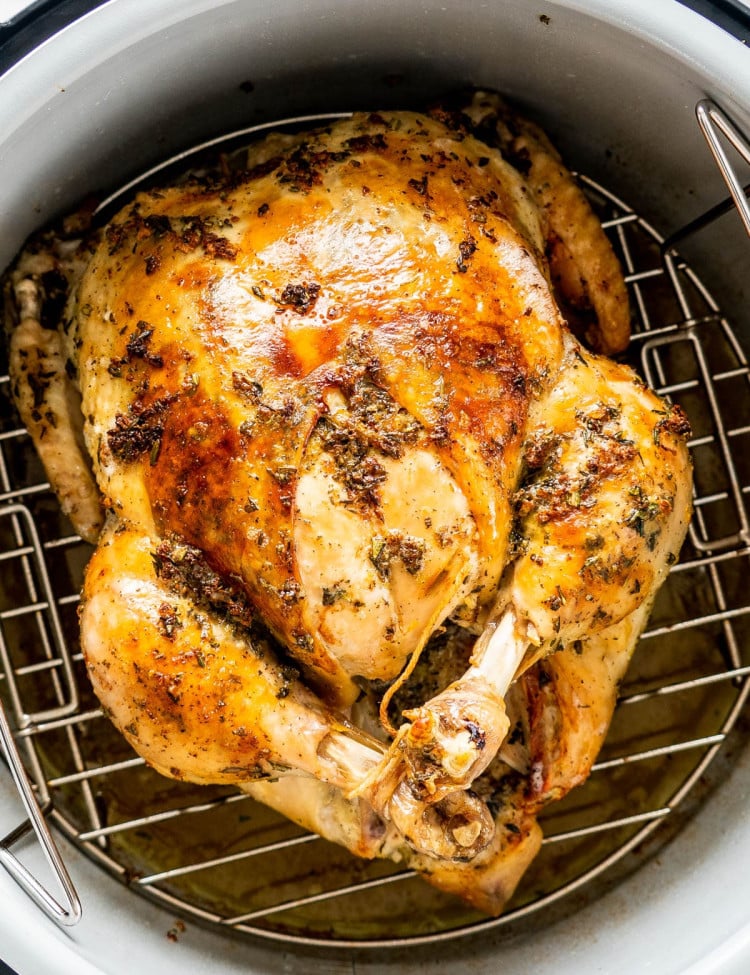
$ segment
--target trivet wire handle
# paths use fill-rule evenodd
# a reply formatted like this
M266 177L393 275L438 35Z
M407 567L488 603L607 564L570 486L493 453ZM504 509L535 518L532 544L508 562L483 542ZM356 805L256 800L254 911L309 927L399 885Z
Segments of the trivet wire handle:
M0 840L0 861L19 885L48 917L60 924L70 926L77 924L81 917L81 902L54 840L25 770L1 702L0 703L0 746L26 811L27 818ZM11 848L33 829L50 868L58 882L64 896L63 903L50 893L47 887L16 857Z

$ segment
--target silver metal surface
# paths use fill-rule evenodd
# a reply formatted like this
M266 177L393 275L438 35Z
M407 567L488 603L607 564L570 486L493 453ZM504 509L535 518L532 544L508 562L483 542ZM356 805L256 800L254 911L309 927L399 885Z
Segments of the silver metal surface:
M595 882L634 854L652 853L684 810L701 797L702 779L735 725L750 692L750 536L747 507L750 484L750 365L731 325L695 272L682 261L674 246L620 200L592 180L580 177L623 261L636 319L631 361L658 391L682 403L693 422L692 450L696 471L695 516L679 563L673 567L629 672L607 743L587 782L541 818L546 837L539 860L503 918L489 921L430 889L415 874L388 863L359 861L258 806L242 795L167 782L148 770L113 731L91 695L76 642L76 606L81 573L89 551L61 519L25 431L9 419L0 431L0 532L0 558L7 583L0 590L0 694L6 702L17 742L38 800L54 824L121 880L174 910L222 928L298 944L356 947L426 943L518 922L578 891L595 891ZM710 106L703 106L706 118L719 118ZM0 393L9 383L0 376Z
M11 732L3 707L0 702L0 745L28 817L17 827L0 840L0 862L43 912L53 920L65 926L75 925L81 919L81 903L27 776ZM13 847L33 830L47 862L64 898L64 904L49 889L13 852Z
M747 232L750 236L750 204L747 198L747 194L740 181L719 136L722 136L747 164L750 164L750 150L744 137L720 108L708 99L704 99L696 106L696 116L702 131L727 186Z

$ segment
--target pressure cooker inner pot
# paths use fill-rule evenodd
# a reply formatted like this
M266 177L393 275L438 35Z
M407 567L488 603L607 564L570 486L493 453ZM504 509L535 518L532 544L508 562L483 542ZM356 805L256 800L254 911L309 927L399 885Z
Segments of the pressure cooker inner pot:
M67 46L54 41L2 79L7 220L0 261L5 266L34 227L75 207L87 193L103 198L168 159L189 167L194 146L233 147L270 122L299 127L301 117L361 109L418 108L465 84L502 91L545 127L579 179L622 261L632 302L634 333L626 359L662 394L681 404L691 418L696 512L683 552L660 595L626 678L606 744L588 781L542 815L545 843L503 917L489 920L423 883L414 873L388 861L360 861L229 788L198 787L163 779L144 765L104 717L89 687L78 645L78 592L91 549L70 530L12 405L7 375L2 382L0 547L5 565L0 581L0 691L26 768L54 824L121 882L181 913L222 929L290 942L355 947L429 941L500 926L515 934L532 929L540 917L564 916L663 849L725 774L727 748L745 703L750 652L750 596L747 585L750 410L750 322L740 296L750 246L736 211L712 212L729 194L694 114L706 95L746 132L750 90L730 94L715 64L710 75L639 26L553 4L506 3L491 13L481 4L339 4L278 2L266 16L239 3L144 6L114 2L70 28ZM39 98L22 95L32 68Z

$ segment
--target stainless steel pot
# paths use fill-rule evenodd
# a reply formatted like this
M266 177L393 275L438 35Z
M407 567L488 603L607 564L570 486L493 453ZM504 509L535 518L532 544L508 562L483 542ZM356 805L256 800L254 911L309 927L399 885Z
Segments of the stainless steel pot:
M348 0L277 0L273 5L237 0L112 0L99 6L69 3L56 6L84 14L27 51L28 34L19 29L7 48L22 56L0 79L0 149L2 216L0 268L6 265L31 229L74 206L83 194L120 185L161 160L203 140L273 119L361 107L407 106L461 83L498 88L518 100L542 122L577 169L615 193L667 237L727 196L726 186L696 121L695 106L708 97L741 131L750 132L750 55L738 39L676 0L581 0L577 2L448 0ZM750 783L750 750L741 738L748 719L741 716L710 770L712 774L681 829L657 857L642 858L613 887L599 881L595 898L582 889L528 918L524 927L469 929L469 936L417 945L361 950L242 939L189 922L183 931L164 896L159 908L137 897L64 839L57 842L83 902L83 920L67 931L48 921L4 871L0 871L0 955L24 975L54 972L283 972L316 967L325 972L414 971L427 962L432 970L551 972L739 973L750 969L750 832L746 812ZM744 300L750 245L738 214L731 212L680 242L680 250L731 321L739 381L747 383L742 350L750 350L750 313ZM750 660L745 604L717 610L732 630L738 688ZM24 816L9 777L0 766L0 835ZM740 518L735 541L720 550L742 562L750 540ZM741 463L734 498L743 513L750 480ZM17 848L40 875L47 867L33 843ZM743 420L735 417L730 454L743 453ZM741 174L744 165L730 148L729 159ZM14 618L12 607L0 610L2 623Z

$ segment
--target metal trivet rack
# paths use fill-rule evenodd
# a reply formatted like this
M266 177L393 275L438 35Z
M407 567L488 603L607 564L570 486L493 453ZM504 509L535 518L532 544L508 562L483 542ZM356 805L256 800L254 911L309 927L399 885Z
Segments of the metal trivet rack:
M676 244L731 207L729 200L666 241L624 203L588 178L580 177L623 261L635 311L636 329L631 346L634 365L661 394L677 399L689 413L694 431L691 447L695 465L695 516L681 556L661 593L633 661L606 744L588 781L543 815L544 845L507 912L499 920L487 920L389 862L359 860L229 789L202 788L168 781L149 770L103 717L88 685L77 643L76 610L82 572L91 551L63 521L32 447L11 408L7 376L0 377L0 393L9 403L0 418L0 693L11 723L0 714L0 741L29 817L0 842L0 859L44 909L62 923L75 923L80 913L77 897L47 826L51 823L119 879L182 915L235 931L293 943L354 947L414 944L516 923L578 890L595 891L595 879L609 881L635 854L642 858L665 841L702 796L704 774L740 716L750 690L750 528L747 511L750 477L750 366L730 324L693 270L677 255ZM698 105L698 119L750 233L750 210L718 134L750 162L747 144L713 103ZM61 888L63 904L21 864L10 849L33 827Z

